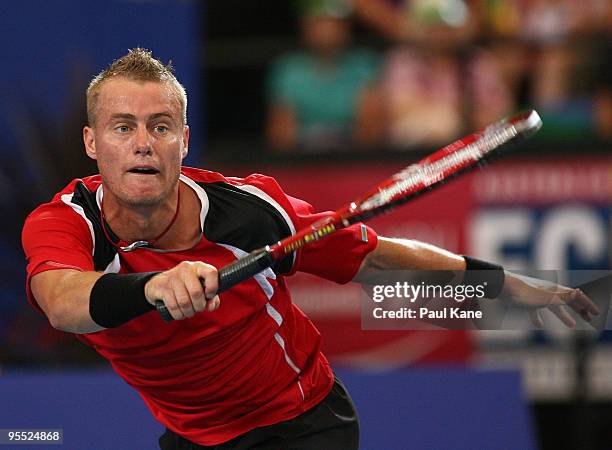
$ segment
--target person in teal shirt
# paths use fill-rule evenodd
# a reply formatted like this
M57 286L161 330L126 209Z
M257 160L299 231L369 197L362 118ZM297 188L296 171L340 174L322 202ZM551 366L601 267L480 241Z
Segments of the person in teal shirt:
M268 98L269 108L267 128L268 143L274 149L280 151L324 151L353 148L352 144L366 147L376 142L380 138L382 129L380 106L376 84L380 57L373 51L351 48L351 34L348 16L350 9L338 0L307 1L301 21L303 39L306 49L279 58L272 66L268 78Z

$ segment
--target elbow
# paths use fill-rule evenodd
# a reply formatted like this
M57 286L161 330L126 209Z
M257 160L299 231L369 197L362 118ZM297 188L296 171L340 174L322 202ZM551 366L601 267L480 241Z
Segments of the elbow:
M45 314L51 326L55 329L62 331L66 331L66 313L65 308L59 298L56 285L55 288L45 293L38 293L35 298L41 308Z
M69 332L73 331L70 326L69 321L67 317L66 311L62 311L64 309L56 306L45 309L46 316L51 326L55 329L61 331Z
M47 318L49 323L54 329L65 332L76 333L87 332L81 330L77 319L75 315L74 307L71 306L69 302L64 301L62 296L57 293L53 292L46 297L37 300Z
M53 315L48 315L48 320L50 325L55 329L61 331L67 331L59 316Z
M99 331L103 329L103 328L87 321L83 322L76 321L67 311L54 311L51 313L47 313L47 317L50 324L54 329L65 332L76 334L85 334Z
M32 279L30 284L32 295L46 316L51 326L55 329L62 331L74 333L86 333L98 331L102 328L93 322L89 313L89 282L93 282L97 275L83 279L81 272L73 271L66 271L62 273L55 271L48 271L35 275Z
M93 322L88 313L86 319L80 319L75 315L74 311L71 311L64 307L56 307L46 311L47 318L50 324L54 329L65 332L76 334L85 334L99 331L104 329Z

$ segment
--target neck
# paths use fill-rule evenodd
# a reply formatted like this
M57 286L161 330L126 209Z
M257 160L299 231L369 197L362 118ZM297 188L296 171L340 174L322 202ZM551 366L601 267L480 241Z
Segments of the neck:
M124 241L129 242L137 240L151 240L156 238L165 229L172 219L177 208L178 192L178 187L175 192L168 196L168 199L159 205L149 206L136 206L124 204L115 198L105 195L102 206L104 219L118 237Z
M124 204L114 197L105 195L102 207L103 218L110 229L122 242L120 246L128 245L138 241L149 241L148 246L163 249L186 249L194 245L199 239L201 233L199 219L199 214L192 214L194 210L199 211L199 202L194 192L180 182L174 191L169 195L167 200L157 205L137 207L130 205Z

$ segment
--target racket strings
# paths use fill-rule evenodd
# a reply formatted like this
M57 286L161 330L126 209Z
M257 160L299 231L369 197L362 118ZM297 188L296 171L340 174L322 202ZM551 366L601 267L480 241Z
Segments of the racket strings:
M389 186L384 188L361 204L361 210L375 209L391 202L396 199L400 198L405 194L413 192L417 187L433 185L445 179L448 173L480 161L490 152L516 137L519 133L514 125L505 124L504 126L497 125L489 127L484 131L482 136L462 149L453 152L435 161L425 165L414 164L409 166L394 176L399 181Z

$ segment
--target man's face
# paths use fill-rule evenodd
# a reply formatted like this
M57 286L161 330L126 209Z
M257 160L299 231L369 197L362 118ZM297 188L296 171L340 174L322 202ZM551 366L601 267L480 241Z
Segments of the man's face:
M189 128L182 123L182 111L177 95L169 83L132 81L122 77L117 77L103 82L100 90L95 113L96 120L94 127L85 127L83 132L86 150L89 157L96 160L105 188L105 195L113 196L117 202L136 207L145 207L159 205L170 196L177 184L180 173L181 160L186 156L189 134Z
M328 56L336 54L347 46L351 38L349 25L346 20L329 16L321 15L306 16L302 20L302 32L306 45L319 54Z

